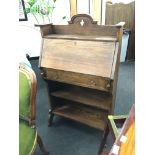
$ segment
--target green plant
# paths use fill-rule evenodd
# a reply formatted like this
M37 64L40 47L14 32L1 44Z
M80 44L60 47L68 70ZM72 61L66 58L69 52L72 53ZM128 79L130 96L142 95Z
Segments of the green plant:
M55 8L55 4L57 0L25 0L25 7L26 5L25 10L26 14L32 14L39 25L39 21L38 17L41 17L44 24L45 19L46 21L47 19L49 23L51 23L52 15ZM66 16L65 16L63 17L62 18L62 19L66 19Z

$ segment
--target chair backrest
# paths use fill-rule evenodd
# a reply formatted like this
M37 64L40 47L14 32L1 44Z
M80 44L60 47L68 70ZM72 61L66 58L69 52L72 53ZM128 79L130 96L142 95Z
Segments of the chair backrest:
M31 126L35 126L35 122L36 108L35 99L36 101L36 86L37 82L36 80L36 76L34 72L30 67L25 64L20 64L19 67L19 117L22 119L29 121L29 123Z

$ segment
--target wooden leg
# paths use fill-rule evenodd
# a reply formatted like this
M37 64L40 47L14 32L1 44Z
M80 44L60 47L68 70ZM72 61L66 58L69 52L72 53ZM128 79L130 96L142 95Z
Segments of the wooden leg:
M49 113L48 126L50 127L52 124L53 119L54 115L54 113L53 115L51 109L49 109Z
M49 153L45 148L41 138L38 134L37 136L37 142L39 146L41 151L46 155L49 155Z
M104 147L106 146L106 143L107 137L109 133L109 129L108 124L107 126L104 133L103 138L102 138L99 150L98 155L101 155L102 152Z
M103 151L101 155L109 155L109 152L107 151Z

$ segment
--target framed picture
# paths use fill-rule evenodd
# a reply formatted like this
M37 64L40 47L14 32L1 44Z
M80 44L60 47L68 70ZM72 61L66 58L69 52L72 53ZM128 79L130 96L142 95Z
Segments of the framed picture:
M24 10L25 10L25 5L24 0L19 0L19 21L27 21L28 20L27 15Z

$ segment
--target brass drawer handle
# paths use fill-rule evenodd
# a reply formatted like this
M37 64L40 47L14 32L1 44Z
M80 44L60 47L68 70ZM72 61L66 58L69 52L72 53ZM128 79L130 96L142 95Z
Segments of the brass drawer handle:
M58 78L57 74L56 76L55 74L54 79L57 80Z
M92 80L90 81L91 85L96 85L96 83Z
M106 86L107 88L111 88L109 87L111 86L109 82Z
M43 78L47 78L46 72L44 70L43 72L42 70L41 75Z

